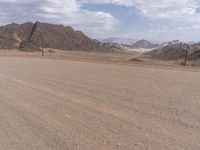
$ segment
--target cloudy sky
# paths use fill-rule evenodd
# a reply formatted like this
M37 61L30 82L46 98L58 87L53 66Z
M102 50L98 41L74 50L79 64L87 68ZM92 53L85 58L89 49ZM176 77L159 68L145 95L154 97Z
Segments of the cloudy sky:
M70 25L76 29L84 31L88 35L94 38L121 37L141 39L142 38L151 40L162 41L177 39L188 41L200 41L200 0L0 0L0 24L2 25L7 24L12 22L21 23L29 21L37 21L55 23L67 25Z

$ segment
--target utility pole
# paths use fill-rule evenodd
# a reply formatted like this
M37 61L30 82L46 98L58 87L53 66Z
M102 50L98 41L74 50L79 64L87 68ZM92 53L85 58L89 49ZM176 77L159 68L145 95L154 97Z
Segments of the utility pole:
M41 34L42 46L42 56L44 56L44 39L42 35Z
M188 58L189 48L189 44L186 45L185 54L184 61L183 65L186 66L187 64Z
M39 36L41 40L41 51L42 49L41 53L42 51L42 56L44 56L44 38L42 33L40 33Z

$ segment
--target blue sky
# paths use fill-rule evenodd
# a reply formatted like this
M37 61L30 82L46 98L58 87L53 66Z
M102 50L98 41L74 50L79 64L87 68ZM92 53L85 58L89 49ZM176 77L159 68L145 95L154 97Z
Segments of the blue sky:
M166 41L176 39L187 41L200 41L200 0L22 0L0 0L0 24L2 25L13 22L20 23L31 21L37 21L68 25L84 32L91 37L101 39L111 37L120 37L138 39L146 39L156 41Z

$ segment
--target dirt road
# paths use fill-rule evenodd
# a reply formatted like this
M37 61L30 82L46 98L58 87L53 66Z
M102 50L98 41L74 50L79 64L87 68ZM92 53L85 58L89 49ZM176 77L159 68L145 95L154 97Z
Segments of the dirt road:
M200 72L181 71L147 68L143 67L81 62L71 61L29 58L0 57L0 150L74 150L78 149L85 150L136 150L166 150L200 150Z

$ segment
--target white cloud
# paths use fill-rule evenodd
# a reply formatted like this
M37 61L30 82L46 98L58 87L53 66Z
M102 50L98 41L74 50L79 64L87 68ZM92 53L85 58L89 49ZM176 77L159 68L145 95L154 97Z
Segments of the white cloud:
M195 31L200 29L200 14L196 10L200 7L199 0L0 0L0 24L4 24L10 22L19 22L34 21L38 20L44 22L61 23L67 25L71 25L76 28L82 30L90 35L100 36L108 34L106 33L111 33L117 23L117 19L110 14L106 12L91 11L83 9L82 5L87 4L112 4L131 8L136 9L139 15L154 23L154 26L150 26L146 27L145 31L150 35L154 33L157 35L175 34L180 35L182 31L185 37L186 35L186 31L196 33ZM128 35L131 34L130 32L126 34ZM133 36L137 34L132 33Z
M113 29L116 22L116 20L111 14L104 12L94 12L82 9L81 5L78 1L74 0L19 0L0 0L0 24L3 24L11 22L17 22L36 21L38 20L44 22L49 22L63 24L67 25L71 25L91 35L94 35L94 32L101 31L103 33L105 33ZM6 19L4 15L2 14L6 14Z
M191 16L196 17L196 9L200 7L199 2L198 4L197 0L83 0L80 2L84 3L88 3L105 4L111 4L120 5L128 7L135 7L143 16L155 19L159 19L164 18L164 19L169 18L181 17L180 18L187 16Z
M124 6L128 7L133 6L134 6L135 2L134 0L80 0L81 3L86 3L101 4L112 4Z
M197 9L199 9L200 7L200 1L198 0L82 0L82 3L86 3L107 4L112 4L119 5L136 9L141 16L145 18L150 22L154 22L155 26L150 27L146 27L142 33L147 36L153 37L157 36L158 39L158 37L165 38L164 36L169 39L172 38L183 38L187 39L188 37L190 38L200 30L200 13L197 13ZM138 31L139 34L142 31ZM136 32L135 35L137 34Z

